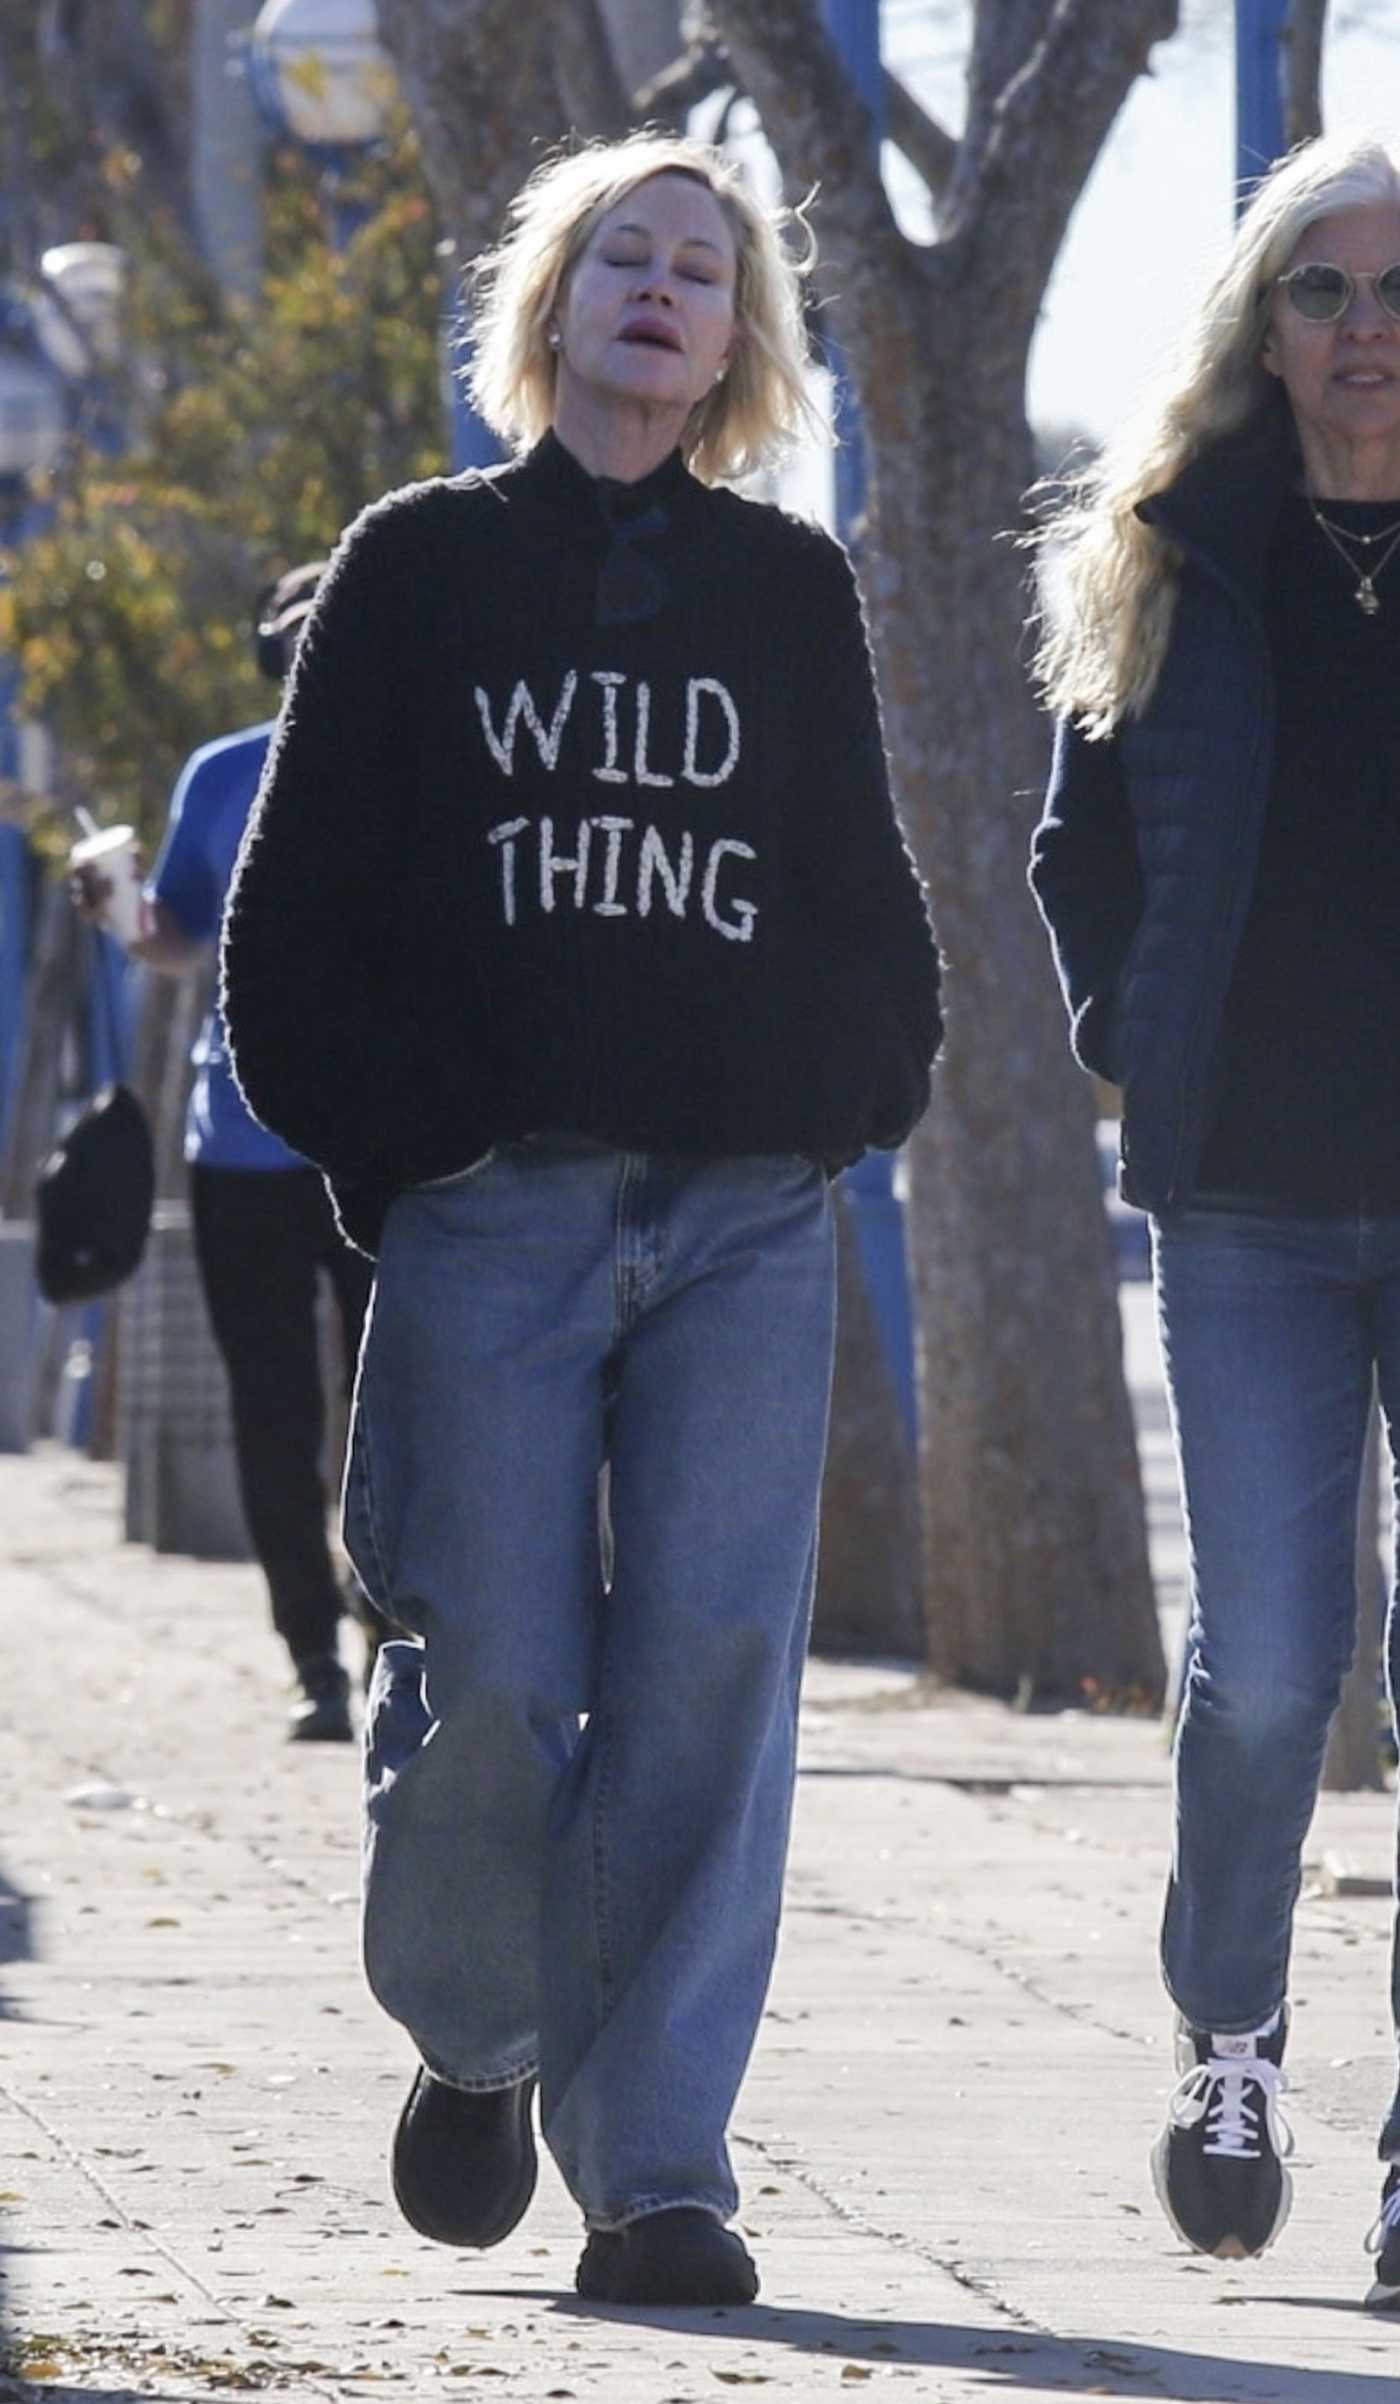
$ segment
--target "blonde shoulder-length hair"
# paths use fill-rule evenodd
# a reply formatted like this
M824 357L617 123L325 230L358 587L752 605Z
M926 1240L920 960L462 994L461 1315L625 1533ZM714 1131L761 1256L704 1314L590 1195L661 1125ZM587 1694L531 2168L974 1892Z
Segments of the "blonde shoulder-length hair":
M802 304L802 279L813 263L814 244L800 212L766 208L749 192L737 163L698 141L643 131L620 140L596 143L546 159L517 194L503 241L479 263L472 280L475 351L469 381L475 406L497 434L517 451L533 444L552 423L556 365L548 334L561 291L598 222L640 185L663 173L682 174L706 186L727 218L736 246L735 322L740 336L727 374L694 409L681 442L688 464L703 481L741 477L770 462L800 435L823 431L806 389L810 355ZM787 232L796 223L805 238L800 254L789 247Z
M1301 143L1261 180L1239 224L1230 251L1143 408L1049 512L1035 540L1040 556L1041 635L1034 667L1042 694L1054 711L1074 717L1092 739L1108 736L1123 719L1140 713L1152 695L1165 655L1179 580L1180 559L1166 536L1136 515L1139 503L1164 489L1202 452L1280 406L1280 386L1261 361L1273 286L1307 228L1323 218L1357 207L1400 202L1400 172L1394 148L1377 137L1333 137Z

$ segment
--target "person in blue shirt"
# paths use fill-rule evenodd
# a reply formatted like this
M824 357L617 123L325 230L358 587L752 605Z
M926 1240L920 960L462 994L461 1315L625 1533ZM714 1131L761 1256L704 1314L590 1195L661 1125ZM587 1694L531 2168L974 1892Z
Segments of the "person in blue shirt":
M339 1309L345 1361L353 1369L372 1276L371 1264L340 1237L319 1172L251 1117L234 1080L221 1012L215 1003L200 1026L192 1056L195 1072L185 1131L195 1247L212 1328L228 1372L240 1488L249 1531L269 1588L273 1624L291 1655L295 1684L288 1734L299 1741L351 1738L347 1677L337 1649L342 1596L329 1545L322 1461L325 1415L316 1314L319 1275L328 1277ZM269 722L210 742L190 756L175 787L164 842L145 890L148 922L131 955L164 974L184 974L214 945L239 844L259 783L273 728ZM316 589L323 562L292 571L265 596L254 620L259 661L268 674L282 678ZM100 890L82 895L79 907L101 908Z

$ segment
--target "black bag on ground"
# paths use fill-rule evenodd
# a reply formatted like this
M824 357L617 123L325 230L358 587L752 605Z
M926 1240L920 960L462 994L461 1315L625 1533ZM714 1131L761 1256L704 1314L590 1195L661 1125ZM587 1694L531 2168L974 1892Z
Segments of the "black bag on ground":
M37 1276L42 1295L55 1305L84 1300L112 1291L138 1267L144 1251L154 1203L155 1173L152 1140L144 1108L128 1086L118 1081L101 1089L45 1163L36 1182Z

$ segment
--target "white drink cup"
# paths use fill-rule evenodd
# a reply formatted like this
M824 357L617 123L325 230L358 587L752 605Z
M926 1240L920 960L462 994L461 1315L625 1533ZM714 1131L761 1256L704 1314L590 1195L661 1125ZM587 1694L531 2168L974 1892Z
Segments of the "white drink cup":
M70 870L92 868L108 888L101 905L99 924L125 947L141 936L144 920L141 868L135 829L125 824L87 833L72 849L69 858Z

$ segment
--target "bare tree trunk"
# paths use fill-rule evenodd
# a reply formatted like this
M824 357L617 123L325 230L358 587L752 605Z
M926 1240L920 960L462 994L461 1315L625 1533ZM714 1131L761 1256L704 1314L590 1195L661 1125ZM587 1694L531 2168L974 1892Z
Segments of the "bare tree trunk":
M637 93L676 59L682 49L679 0L595 0L598 11L605 24L620 77L629 94Z
M1380 1749L1381 1730L1379 1685L1385 1612L1386 1581L1381 1557L1380 1506L1383 1451L1380 1413L1373 1398L1369 1419L1358 1505L1356 1569L1357 1621L1355 1655L1330 1729L1321 1783L1329 1791L1381 1790L1385 1786Z
M548 0L527 10L516 0L376 0L379 25L422 138L425 164L444 222L455 240L459 262L464 268L500 235L508 204L534 165L568 129L555 71L553 47L557 11L574 0Z
M915 1659L924 1651L919 1575L918 1502L913 1459L857 1249L852 1200L839 1184L835 1190L839 1297L831 1437L823 1486L819 1572L812 1633L813 1650L823 1653L865 1653Z
M204 257L220 289L254 299L261 281L263 155L268 142L249 76L244 71L235 45L248 33L258 12L258 0L195 0L190 29L189 87L191 208Z
M1280 65L1281 72L1285 149L1321 133L1322 127L1320 96L1321 63L1325 35L1328 0L1291 0L1282 37Z
M1164 1683L1132 1422L1122 1371L1115 1277L1099 1182L1090 1087L1072 1066L1044 940L1025 886L1028 843L1044 779L1045 742L1018 663L1026 597L1012 542L1034 467L1024 405L1025 362L1035 317L1069 215L1118 105L1177 11L1160 0L1101 10L1083 0L975 10L966 127L935 205L943 238L921 253L899 233L868 155L863 113L808 0L712 0L711 12L795 191L819 179L818 233L830 268L833 318L857 381L870 475L870 523L863 559L896 780L948 962L949 1040L931 1111L913 1143L912 1248L924 1354L921 1467L928 1658L939 1673L1002 1694L1152 1707Z
M1004 538L1029 477L1029 433L991 434L1009 422L1005 396L979 395L986 434L955 480L937 474L943 438L923 453L882 445L873 488L874 614L908 821L929 881L948 966L950 1042L929 1115L913 1139L912 1251L924 1345L921 1474L930 1663L944 1675L1000 1694L1152 1707L1164 1674L1147 1550L1134 1429L1123 1377L1115 1262L1099 1181L1092 1089L1068 1058L1061 1011L1025 882L1026 851L1044 775L1044 742L1009 637L1021 611L1020 572ZM936 663L950 628L1007 629L968 660L955 688ZM924 374L929 427L947 427L950 404ZM947 330L953 357L975 356L976 335L956 320Z
M575 8L556 12L557 36L555 65L560 102L572 132L582 137L603 136L617 138L629 131L632 121L631 92L620 71L599 0L579 0Z

